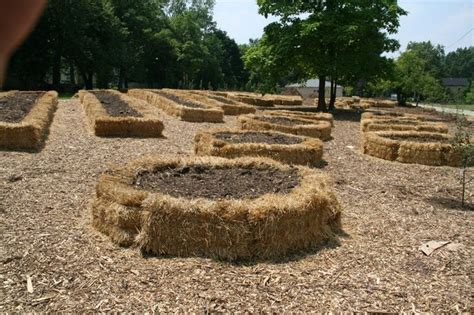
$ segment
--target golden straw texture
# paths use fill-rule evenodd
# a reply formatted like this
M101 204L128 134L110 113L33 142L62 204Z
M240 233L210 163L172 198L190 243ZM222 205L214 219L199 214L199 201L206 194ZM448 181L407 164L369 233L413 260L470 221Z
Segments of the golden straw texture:
M385 131L383 132L369 132L363 133L363 153L383 159L405 163L412 163L436 166L440 166L444 165L451 166L458 166L460 163L460 154L454 150L453 146L448 142L452 139L447 135L438 133L420 132L405 131L395 132Z
M202 256L225 260L248 259L263 259L283 256L309 248L333 238L340 229L340 220L341 208L332 190L328 177L318 170L297 166L299 185L286 194L276 193L268 193L254 199L212 199L200 198L190 199L173 197L167 194L155 193L136 189L132 184L139 172L193 166L215 167L222 168L275 169L286 170L290 167L273 161L269 159L255 158L226 159L213 157L176 157L152 156L130 162L127 166L112 170L101 176L96 187L96 197L92 206L93 226L107 235L115 242L123 246L136 245L143 251L161 255L186 256Z
M151 90L137 89L128 90L128 94L133 97L146 101L162 110L169 115L177 117L184 121L193 122L206 122L219 123L223 122L224 113L222 109L199 103L205 108L194 108L183 106L177 103L155 93Z
M49 128L54 116L54 112L56 111L58 102L57 92L53 91L49 91L40 96L28 114L18 123L14 123L0 122L0 148L11 150L40 150L44 144ZM20 92L9 92L12 93L22 93Z
M79 94L88 119L89 124L96 136L107 137L139 137L146 138L161 137L164 126L162 122L159 118L159 111L148 103L144 101L133 98L113 90L106 90L110 93L114 93L120 96L121 99L127 102L128 106L142 115L142 117L135 117L131 116L125 117L116 117L110 116L95 95L85 91Z
M261 131L243 131L228 129L212 129L198 132L195 137L195 153L198 155L205 155L218 156L228 158L234 158L247 156L260 157L267 157L288 164L293 164L317 166L321 164L323 153L323 143L320 139L302 137L285 134L277 132ZM273 136L294 137L302 142L293 144L273 144L249 142L239 143L233 143L216 137L216 134L229 133L233 135L241 135L257 133Z
M243 115L238 117L238 122L241 129L246 130L271 130L303 136L318 138L324 141L331 139L331 123L324 121L318 121L296 118L281 116L269 116L248 114L250 115ZM277 118L282 117L294 120L295 124L291 125L285 125L261 120L266 117L271 118Z

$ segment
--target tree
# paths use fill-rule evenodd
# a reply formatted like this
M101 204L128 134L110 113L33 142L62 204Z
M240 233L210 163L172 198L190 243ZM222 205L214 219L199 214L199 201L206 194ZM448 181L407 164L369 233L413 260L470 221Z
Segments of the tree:
M396 32L399 26L399 17L407 13L397 5L397 1L393 0L361 1L351 0L347 1L337 0L316 0L310 1L296 0L291 2L279 0L257 0L261 14L266 16L271 15L279 16L280 20L269 25L265 29L265 35L259 43L260 47L249 50L246 55L247 65L257 65L251 59L257 60L265 53L269 60L261 67L272 74L271 78L266 78L267 82L277 82L278 78L272 76L284 76L289 73L296 73L300 75L300 81L318 75L320 80L318 111L326 111L325 94L325 82L329 77L336 85L339 80L348 80L366 73L367 78L374 76L381 66L386 64L387 60L381 56L383 52L396 50L399 42L387 36Z
M444 47L440 45L434 45L429 41L427 42L410 42L407 46L406 50L414 52L416 55L425 61L425 71L429 73L433 78L440 80L444 75L444 66L445 56Z
M455 51L450 53L446 56L445 63L445 77L456 77L474 79L474 47L469 47L467 48L460 48Z
M442 97L443 93L443 89L439 82L435 79L429 69L426 59L419 55L417 51L407 50L396 60L396 78L394 84L396 88L400 104L404 104L407 98L412 95L418 105L419 100L425 98L438 99Z

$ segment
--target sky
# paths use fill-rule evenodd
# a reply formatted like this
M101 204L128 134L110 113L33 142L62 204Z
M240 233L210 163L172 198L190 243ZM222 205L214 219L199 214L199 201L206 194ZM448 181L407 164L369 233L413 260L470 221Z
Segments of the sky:
M399 40L401 45L401 51L405 50L407 44L411 41L430 41L444 46L447 53L461 47L474 46L474 0L400 0L399 5L410 13L401 18L399 32L393 37ZM214 18L219 28L227 32L230 37L235 39L238 44L245 43L251 38L259 38L263 33L264 27L275 20L275 18L266 19L258 13L258 8L255 0L216 0L216 5L214 11Z

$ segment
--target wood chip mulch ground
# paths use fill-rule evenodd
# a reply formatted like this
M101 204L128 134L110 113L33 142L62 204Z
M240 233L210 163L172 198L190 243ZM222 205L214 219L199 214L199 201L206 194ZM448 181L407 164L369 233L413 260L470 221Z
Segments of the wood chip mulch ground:
M110 163L122 163L147 153L189 154L193 153L193 139L197 130L217 125L188 123L163 115L165 139L127 139L95 137L87 131L85 114L77 100L60 102L45 148L39 153L0 152L0 312L103 312L107 311L164 312L286 312L345 311L472 312L474 211L461 209L458 202L460 194L459 169L448 167L433 167L389 162L360 154L359 114L353 113L336 115L333 140L325 143L325 158L327 165L322 169L332 176L338 197L344 208L342 220L345 234L338 243L315 249L305 255L278 261L233 264L199 258L143 257L137 250L119 248L90 227L89 203L98 177ZM452 242L427 256L419 250L420 245L433 240ZM235 118L226 117L226 127L235 126ZM472 185L468 196L472 207Z

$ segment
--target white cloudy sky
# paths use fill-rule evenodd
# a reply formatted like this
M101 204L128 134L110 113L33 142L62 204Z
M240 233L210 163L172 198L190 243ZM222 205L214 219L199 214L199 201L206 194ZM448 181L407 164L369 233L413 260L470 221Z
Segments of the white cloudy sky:
M408 16L402 17L399 32L395 37L400 41L403 50L409 41L423 41L430 40L434 43L444 45L447 52L452 51L460 47L474 46L474 4L474 0L399 0L400 6L409 12ZM273 21L271 18L267 19L259 15L256 0L217 0L214 12L214 18L220 28L224 30L239 43L247 43L249 38L257 38L262 35L264 26ZM460 41L459 39L470 30L472 31Z

